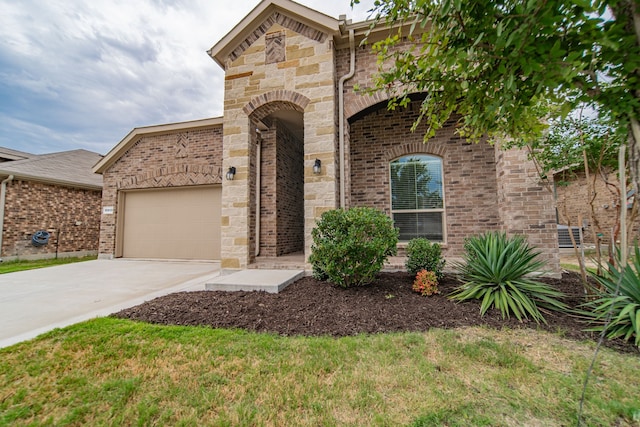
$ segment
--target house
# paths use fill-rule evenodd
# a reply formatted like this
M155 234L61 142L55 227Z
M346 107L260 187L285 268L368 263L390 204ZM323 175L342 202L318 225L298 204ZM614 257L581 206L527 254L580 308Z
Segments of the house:
M554 176L556 201L558 215L560 247L573 247L567 232L569 225L573 229L575 240L579 244L579 235L578 228L582 226L584 243L588 246L593 246L598 238L605 247L611 242L611 238L619 226L620 213L619 209L621 188L617 170L604 168L600 173L592 171L588 178L583 170L565 170L558 173ZM640 217L634 209L634 196L625 189L628 227L630 227L629 242L632 243L640 237Z
M102 178L92 172L92 166L103 157L99 154L84 150L76 150L40 155L30 154L4 148L0 148L0 240L0 256L3 260L48 258L96 254L98 248ZM34 245L33 236L39 231L47 232L48 238L38 242L47 244Z
M342 207L373 206L386 212L400 229L401 249L411 237L422 236L442 243L445 257L461 254L465 237L492 229L523 234L542 251L552 270L560 271L553 195L543 189L535 169L523 151L504 151L487 143L471 144L455 133L455 117L426 144L420 129L413 134L409 130L418 113L421 93L408 108L388 111L384 93L371 96L353 90L355 85L367 87L377 69L376 56L360 42L369 28L370 22L353 23L342 15L338 20L288 0L263 0L207 53L225 72L224 113L222 117L134 129L93 168L104 176L103 208L99 257L138 257L221 260L222 269L243 269L267 258L298 256L303 264L311 252L311 231L322 212ZM389 30L381 26L372 31L371 38L383 37Z

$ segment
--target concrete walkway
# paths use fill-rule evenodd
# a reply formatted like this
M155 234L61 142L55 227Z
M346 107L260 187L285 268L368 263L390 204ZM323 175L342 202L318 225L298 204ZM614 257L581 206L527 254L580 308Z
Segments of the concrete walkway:
M205 284L220 274L220 264L211 262L198 262L123 260L97 260L0 275L0 348L33 338L45 332L96 317L109 315L120 310L169 293L194 290L204 290Z

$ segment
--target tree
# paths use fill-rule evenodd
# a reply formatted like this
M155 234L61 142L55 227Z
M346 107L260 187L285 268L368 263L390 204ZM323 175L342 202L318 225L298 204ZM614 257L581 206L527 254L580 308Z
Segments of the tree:
M606 117L584 117L582 108L577 113L562 120L551 120L549 132L542 138L529 144L530 156L534 161L544 182L552 183L544 179L554 174L553 184L559 187L569 184L579 173L584 175L587 193L586 199L582 200L584 207L574 206L575 210L569 210L566 200L562 207L558 203L558 212L560 223L569 226L575 225L582 226L580 218L584 214L589 221L592 241L595 245L597 266L602 266L601 236L612 237L610 244L616 241L621 231L620 211L627 208L627 183L621 185L616 178L616 171L618 167L618 150L626 141L626 136L619 132L620 126ZM569 233L580 266L581 274L586 290L588 290L585 260L573 233ZM616 201L614 210L602 211L596 205L599 196L608 197ZM627 230L632 233L634 220L637 216L637 205L634 198L633 208L627 219ZM598 182L605 183L604 194L598 194L601 188ZM602 228L605 222L613 225L613 228ZM611 247L609 251L610 257L614 253ZM551 185L547 185L550 191L554 190Z
M371 91L386 90L390 97L389 108L406 105L412 92L426 93L419 120L427 121L426 140L455 113L460 115L459 132L471 140L477 140L485 135L494 140L508 140L523 145L540 138L544 127L543 118L566 115L576 104L585 103L593 105L628 130L629 160L633 185L637 194L640 179L640 4L633 0L376 0L372 10L374 25L385 20L392 30L385 39L373 45L381 64L387 64L375 79ZM408 40L410 47L397 48Z

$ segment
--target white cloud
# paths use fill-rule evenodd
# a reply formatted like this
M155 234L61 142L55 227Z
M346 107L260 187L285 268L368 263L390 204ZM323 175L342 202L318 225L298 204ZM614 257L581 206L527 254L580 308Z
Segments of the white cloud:
M205 53L258 4L257 0L240 0L232 2L217 0L114 0L106 1L72 0L59 1L25 0L0 0L0 85L0 145L36 153L83 148L105 153L134 127L222 115L223 87L223 72ZM328 3L324 0L307 0L300 3L334 17L344 14L355 20L364 20L370 1L351 12L348 0Z

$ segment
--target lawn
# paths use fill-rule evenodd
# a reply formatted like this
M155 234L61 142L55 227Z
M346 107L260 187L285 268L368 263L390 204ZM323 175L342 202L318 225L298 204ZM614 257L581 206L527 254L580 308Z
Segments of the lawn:
M556 334L531 330L498 330L478 327L452 330L436 329L419 333L380 334L338 338L322 337L286 337L235 330L176 326L160 326L111 318L101 318L50 332L37 339L0 350L0 425L69 425L298 426L440 425L541 426L576 425L576 418L584 377L594 352L594 344L567 340ZM622 354L603 348L587 391L583 425L640 425L640 360L636 354Z
M86 257L71 257L55 258L36 260L29 260L7 261L0 263L0 274L22 271L59 265L92 260L97 259L97 256L88 256Z

